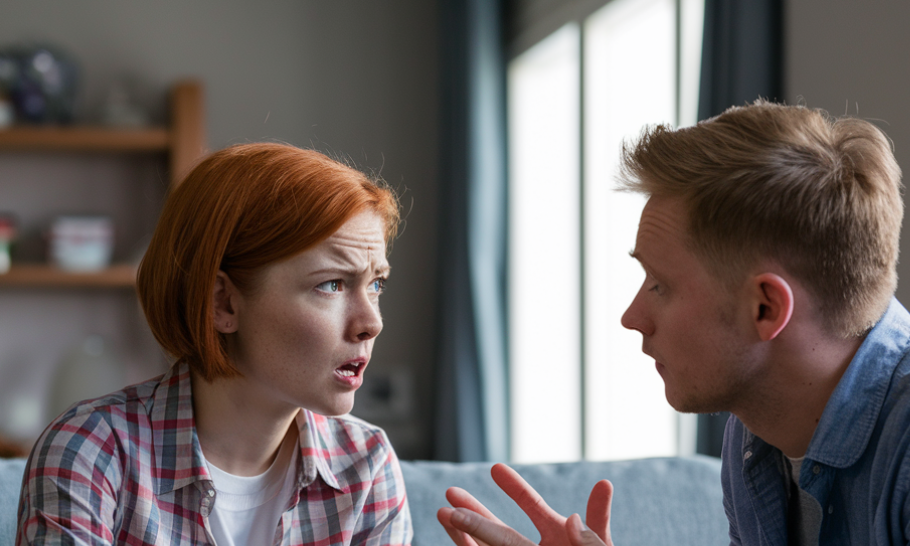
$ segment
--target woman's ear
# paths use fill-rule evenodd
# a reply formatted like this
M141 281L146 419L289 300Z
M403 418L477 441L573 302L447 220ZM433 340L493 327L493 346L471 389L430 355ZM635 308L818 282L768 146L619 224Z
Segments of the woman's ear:
M212 299L214 323L216 330L223 334L235 333L238 330L239 322L237 307L239 292L225 273L219 270L216 275L216 279L213 291L213 299Z
M793 292L788 282L779 275L771 273L763 273L753 278L754 293L755 297L753 303L753 318L755 326L761 340L769 341L777 337L790 321L794 307Z

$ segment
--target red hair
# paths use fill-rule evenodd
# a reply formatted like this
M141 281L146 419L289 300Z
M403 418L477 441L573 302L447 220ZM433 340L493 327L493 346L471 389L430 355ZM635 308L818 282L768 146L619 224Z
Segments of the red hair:
M397 197L384 183L316 152L281 144L259 143L233 146L210 155L195 167L168 196L149 247L139 267L137 282L138 296L153 334L167 353L185 362L206 380L240 375L226 354L224 339L213 323L213 293L217 271L224 271L241 292L255 291L259 272L268 265L291 257L325 240L354 215L370 209L385 221L386 240L389 244L397 232L399 213Z

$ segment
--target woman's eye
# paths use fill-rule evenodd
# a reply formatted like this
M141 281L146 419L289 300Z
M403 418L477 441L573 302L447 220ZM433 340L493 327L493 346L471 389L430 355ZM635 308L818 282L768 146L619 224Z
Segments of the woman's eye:
M659 294L661 293L660 285L656 284L649 289L649 291Z
M339 280L330 280L317 285L316 289L321 291L330 293L334 293L342 291L342 282Z
M375 280L374 280L371 286L374 292L378 293L382 293L384 289L385 283L385 279L380 278Z

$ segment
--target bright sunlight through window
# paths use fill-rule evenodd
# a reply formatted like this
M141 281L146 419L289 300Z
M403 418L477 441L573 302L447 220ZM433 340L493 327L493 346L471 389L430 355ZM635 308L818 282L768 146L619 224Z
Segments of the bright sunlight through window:
M627 255L633 246L644 198L614 191L621 145L650 124L689 125L696 121L703 0L614 0L583 21L568 24L512 61L509 67L510 203L510 288L512 459L517 462L620 459L692 453L694 444L694 416L678 416L666 402L662 382L651 359L641 353L641 335L621 328L620 318L644 279L640 266Z
M512 369L510 375L513 461L580 459L581 431L576 425L581 419L580 333L580 226L578 221L580 204L579 127L579 28L570 23L509 64L510 201L510 277L509 290Z

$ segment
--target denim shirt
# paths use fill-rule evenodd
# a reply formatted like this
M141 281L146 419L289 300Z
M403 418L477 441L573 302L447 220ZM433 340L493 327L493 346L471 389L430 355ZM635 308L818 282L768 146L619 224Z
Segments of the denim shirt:
M798 484L818 500L823 512L819 545L907 545L910 535L910 389L910 314L893 298L888 310L867 336L829 399L806 453ZM723 450L722 482L731 544L754 545L787 545L787 496L781 452L747 430L740 420L732 415L726 426Z

